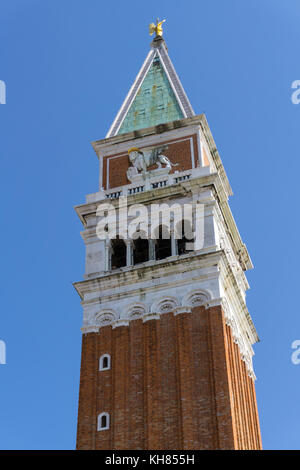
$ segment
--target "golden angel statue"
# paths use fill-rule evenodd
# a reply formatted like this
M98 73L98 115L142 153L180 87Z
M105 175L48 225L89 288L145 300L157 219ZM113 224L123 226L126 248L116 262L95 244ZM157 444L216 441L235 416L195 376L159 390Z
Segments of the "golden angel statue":
M162 24L166 21L165 19L160 22L159 21L158 17L157 20L157 24L151 23L149 26L149 34L152 35L153 35L154 31L156 34L156 36L162 36L163 32L162 28Z

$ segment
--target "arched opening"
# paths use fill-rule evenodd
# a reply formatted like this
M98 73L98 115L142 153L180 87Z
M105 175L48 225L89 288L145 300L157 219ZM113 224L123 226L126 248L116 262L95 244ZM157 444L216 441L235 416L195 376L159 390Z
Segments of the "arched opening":
M178 255L182 255L188 253L192 250L193 250L194 239L194 235L192 229L191 222L188 220L182 220L176 225L175 236L177 240L177 251Z
M160 225L156 231L155 234L156 234L155 249L155 256L156 260L161 260L166 258L172 255L171 239L170 234L170 233L167 227L163 225Z
M102 413L98 415L97 424L97 430L100 431L104 430L109 429L109 414L107 413Z
M105 370L109 370L110 368L110 355L108 354L104 354L100 357L99 362L99 370L101 371Z
M145 232L136 232L133 237L133 261L134 265L139 264L145 262L149 260L149 242L146 236Z
M108 357L105 356L103 359L102 365L102 369L107 369L108 367Z
M126 245L123 239L122 239L117 236L117 238L112 240L111 241L111 270L126 266Z

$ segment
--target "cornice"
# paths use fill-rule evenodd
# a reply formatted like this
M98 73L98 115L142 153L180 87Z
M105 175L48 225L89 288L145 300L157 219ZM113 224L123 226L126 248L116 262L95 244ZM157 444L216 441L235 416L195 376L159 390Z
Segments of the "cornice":
M141 280L146 281L165 278L176 273L178 275L185 272L203 268L210 266L217 266L221 255L221 251L213 250L207 252L202 251L184 255L178 256L163 260L157 261L150 261L141 265L126 267L103 273L97 277L72 283L82 300L86 293L98 291L104 293L105 290L128 285L137 285Z
M180 120L172 121L166 123L157 125L127 133L116 135L108 138L97 140L92 142L92 145L98 157L100 151L121 143L126 142L153 135L159 135L169 131L186 127L193 125L200 125L202 114L191 117L184 118Z
M179 183L134 194L127 196L127 200L128 206L135 204L145 204L162 199L171 198L178 196L185 196L194 189L205 188L214 184L217 188L216 181L218 177L217 173L212 173L207 175L192 179L187 182L179 182ZM101 205L110 204L117 208L119 205L119 199L103 199L96 202L82 204L74 207L76 212L85 227L86 225L86 217L96 215L97 208Z

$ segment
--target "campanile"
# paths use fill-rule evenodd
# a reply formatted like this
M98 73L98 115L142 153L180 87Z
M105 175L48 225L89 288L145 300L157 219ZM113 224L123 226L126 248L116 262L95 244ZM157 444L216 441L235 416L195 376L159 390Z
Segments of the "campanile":
M244 272L253 267L246 246L242 241L228 203L231 187L204 114L195 114L169 56L160 25L151 25L156 34L145 60L105 139L94 141L93 146L99 160L100 173L98 191L87 195L85 203L75 207L83 226L82 236L86 247L85 278L74 284L83 305L82 349L77 438L77 449L166 449L261 449L261 440L255 392L255 377L252 364L253 346L259 339L246 305L245 293L249 286ZM163 206L169 208L169 220L161 215L145 220L145 214ZM108 219L111 213L116 219Z

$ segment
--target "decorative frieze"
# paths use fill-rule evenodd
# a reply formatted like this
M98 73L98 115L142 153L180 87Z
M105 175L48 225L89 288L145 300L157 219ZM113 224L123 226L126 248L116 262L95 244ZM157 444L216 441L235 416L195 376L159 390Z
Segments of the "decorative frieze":
M234 342L238 345L242 359L246 365L248 373L255 380L252 362L253 351L250 340L242 329L239 319L230 305L226 297L212 298L210 293L205 290L194 290L190 291L180 299L173 296L166 296L161 298L150 304L139 302L132 302L121 312L111 308L104 309L94 314L90 321L89 325L85 324L82 328L82 333L99 332L102 327L110 325L114 328L122 326L128 326L131 320L141 319L145 322L155 319L159 320L161 315L172 312L175 315L186 313L192 313L192 309L196 307L203 306L207 309L221 304L224 314L226 324L231 327Z

